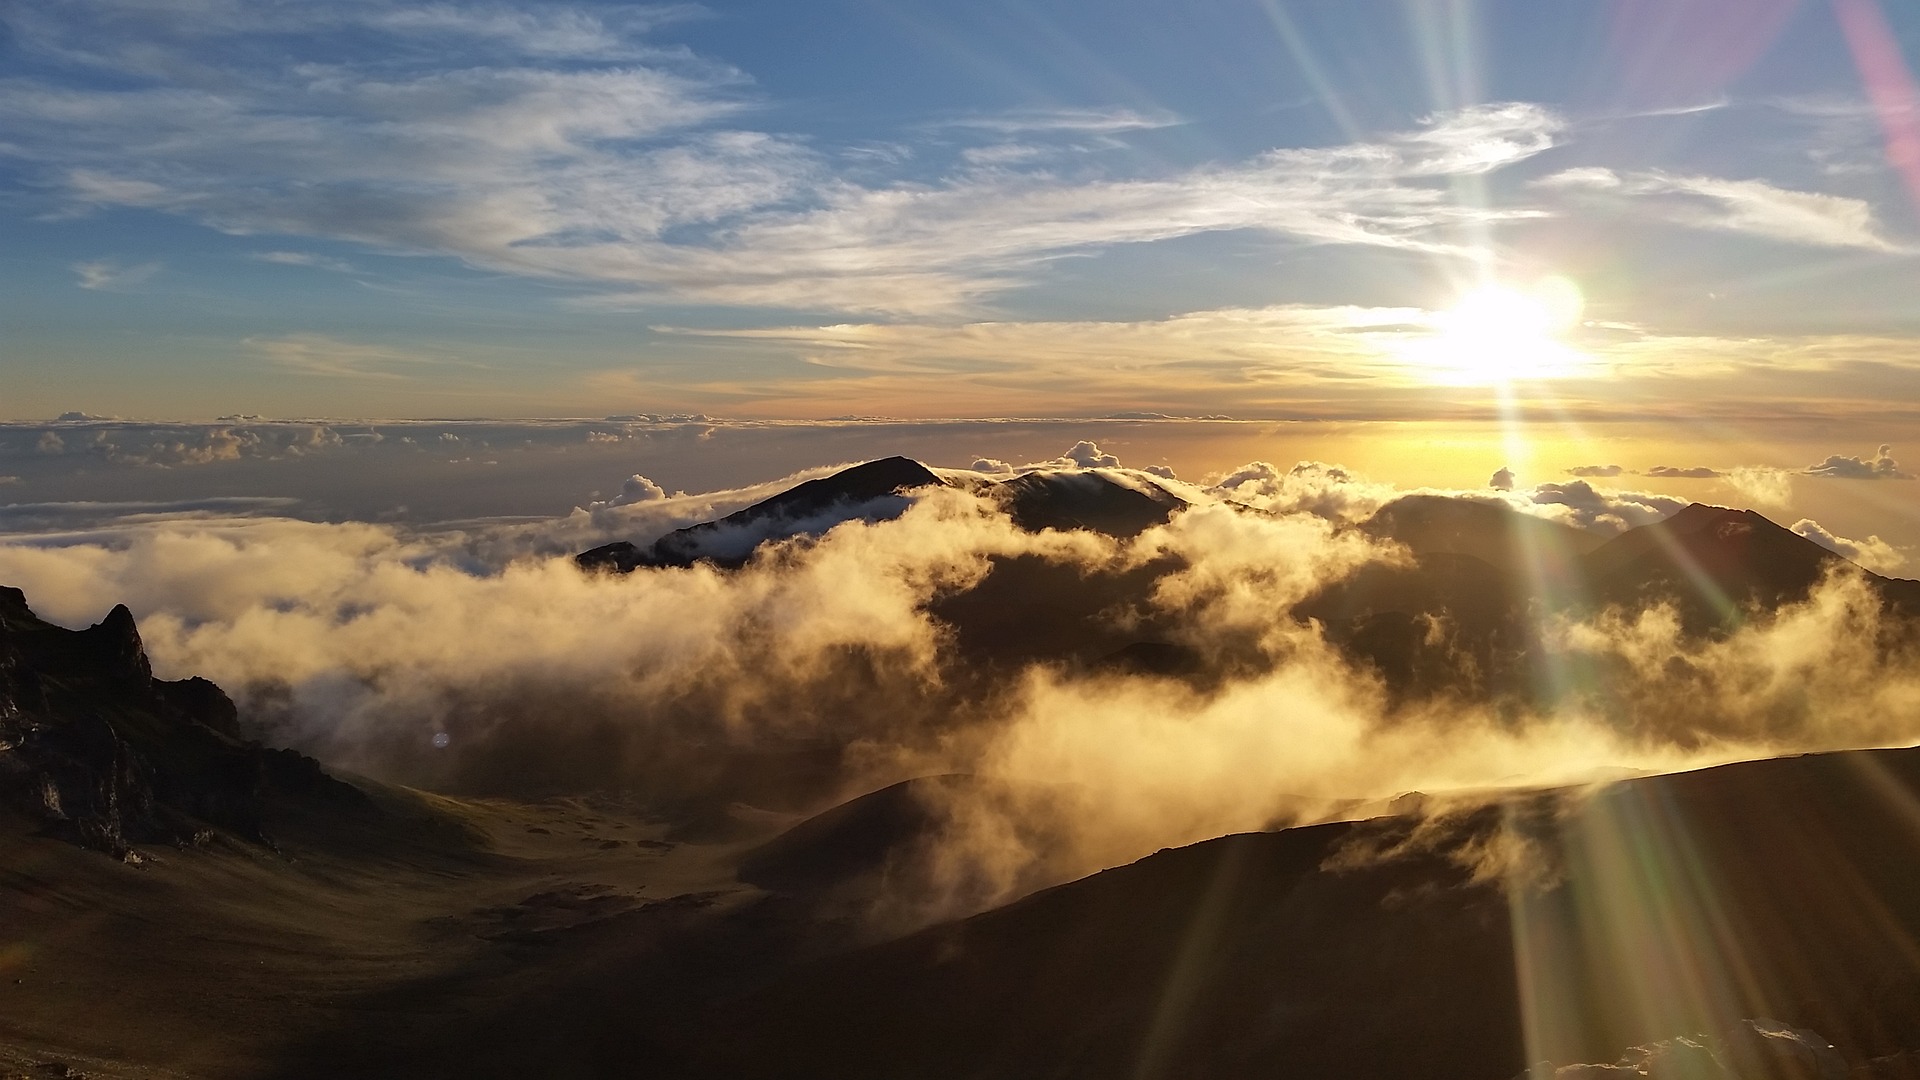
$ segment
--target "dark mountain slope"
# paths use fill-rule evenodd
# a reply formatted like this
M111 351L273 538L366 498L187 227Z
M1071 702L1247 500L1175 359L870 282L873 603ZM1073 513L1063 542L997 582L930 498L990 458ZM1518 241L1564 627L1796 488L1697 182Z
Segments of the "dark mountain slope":
M1674 603L1689 634L1725 633L1754 614L1803 600L1829 572L1857 573L1881 598L1898 624L1920 619L1920 582L1883 578L1756 513L1692 504L1671 518L1604 539L1491 504L1418 495L1390 504L1361 528L1375 535L1404 542L1415 556L1407 565L1371 564L1308 599L1295 614L1319 620L1348 655L1377 669L1392 691L1416 696L1439 691L1485 694L1524 693L1543 688L1538 637L1543 621L1559 615L1586 617L1612 606L1632 613L1653 603Z
M1035 662L1055 661L1094 662L1163 631L1154 620L1131 617L1144 611L1157 579L1182 565L1168 556L1135 567L1081 571L1035 556L993 557L990 573L971 589L936 597L927 607L931 614L953 629L955 652L986 674L997 674Z
M966 774L950 774L909 779L858 797L814 815L748 852L739 865L740 880L781 894L801 898L823 910L851 910L868 916L878 930L898 932L934 921L915 905L940 900L942 912L985 909L1008 888L1017 895L1086 872L1084 864L1063 875L1052 862L1069 848L1056 823L1066 820L1072 791L1066 786L1034 782L1021 783ZM944 858L941 847L955 823L985 809L1015 831L1007 838L1027 853L1031 863L1017 881L989 881ZM908 924L875 915L876 904L895 904Z
M1029 531L1081 529L1129 538L1165 522L1187 505L1185 501L1155 485L1143 481L1137 486L1125 484L1098 471L1033 471L995 485L995 493L1003 499L1016 525Z
M1725 1031L1747 1017L1769 1017L1825 1034L1855 1061L1920 1045L1920 876L1911 872L1920 839L1906 823L1920 791L1920 750L1794 757L1618 783L1597 794L1530 795L1419 830L1403 818L1228 837L1156 855L967 920L800 969L747 996L717 1006L684 1038L703 1075L739 1077L1408 1077L1491 1080L1516 1075L1531 1059L1614 1061L1626 1047L1680 1034ZM1511 888L1466 869L1492 851L1510 856ZM1523 1034L1521 969L1541 1020L1531 1046ZM1496 845L1509 825L1529 846Z
M1470 556L1492 565L1534 575L1544 586L1565 582L1577 569L1582 556L1604 543L1603 536L1513 510L1501 504L1435 495L1409 495L1386 504L1359 527L1371 536L1401 542L1417 555L1449 554Z
M1297 605L1294 615L1320 621L1329 639L1351 658L1371 666L1395 693L1416 695L1446 690L1485 694L1511 684L1514 669L1530 646L1533 631L1529 611L1533 598L1521 580L1474 556L1442 550L1417 556L1408 564L1370 563Z
M1694 504L1665 520L1625 532L1585 556L1581 570L1593 603L1636 607L1662 598L1676 601L1690 631L1738 623L1748 608L1770 609L1804 599L1823 575L1848 563L1840 556L1754 512ZM1920 582L1889 579L1861 569L1871 586L1896 610L1908 616L1920 616Z

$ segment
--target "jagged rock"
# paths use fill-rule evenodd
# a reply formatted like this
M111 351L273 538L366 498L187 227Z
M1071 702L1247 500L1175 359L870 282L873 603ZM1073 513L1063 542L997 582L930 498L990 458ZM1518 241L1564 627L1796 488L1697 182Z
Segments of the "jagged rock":
M20 589L0 587L0 799L46 824L47 830L84 846L135 862L137 843L195 846L210 838L209 825L226 828L250 840L266 842L265 821L268 800L279 795L361 805L365 800L358 790L330 778L308 757L242 740L236 706L218 686L200 677L171 682L154 679L131 612L118 605L97 625L73 632L35 617Z
M164 710L179 724L201 724L236 741L241 738L237 706L221 688L207 679L196 676L177 681L154 680L154 687Z

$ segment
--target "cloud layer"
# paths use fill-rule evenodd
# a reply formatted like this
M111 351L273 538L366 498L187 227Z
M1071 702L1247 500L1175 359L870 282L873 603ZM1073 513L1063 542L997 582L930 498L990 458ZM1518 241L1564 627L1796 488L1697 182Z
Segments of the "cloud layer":
M253 725L349 769L465 791L637 790L663 808L740 799L797 811L913 775L967 771L1051 796L952 805L931 890L890 897L885 918L907 922L974 906L1174 843L1326 813L1399 792L1574 781L1606 768L1668 768L1780 751L1911 739L1920 668L1883 629L1873 596L1842 574L1806 602L1711 641L1683 637L1676 613L1660 606L1542 627L1550 656L1594 676L1541 712L1453 697L1398 699L1290 610L1294 602L1366 565L1405 557L1345 527L1402 492L1329 464L1248 465L1208 489L1124 470L1091 441L1040 465L1172 489L1194 507L1128 541L1091 533L1021 532L998 503L960 487L924 493L889 521L853 517L819 537L776 544L743 570L642 570L628 576L584 575L564 556L532 554L611 532L642 540L688 519L712 518L814 473L750 490L675 496L636 476L622 496L564 519L432 532L202 512L15 539L0 547L0 581L25 587L39 610L74 625L128 601L162 675L205 674L235 691ZM1101 615L1200 652L1241 658L1211 687L1099 666L1047 664L979 678L934 610L1014 562L1055 568L1069 582L1152 572L1140 606ZM1608 535L1659 518L1678 504L1656 496L1601 491L1581 482L1478 492L1472 496ZM1795 530L1833 547L1847 542L1804 520Z

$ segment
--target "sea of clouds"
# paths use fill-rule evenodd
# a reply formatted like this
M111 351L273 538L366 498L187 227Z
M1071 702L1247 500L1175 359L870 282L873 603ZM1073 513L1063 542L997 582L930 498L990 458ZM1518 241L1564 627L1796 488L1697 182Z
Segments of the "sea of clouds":
M1404 491L1326 463L1250 464L1197 484L1130 468L1084 440L1060 455L1020 465L985 457L943 475L980 482L1040 468L1164 486L1192 507L1136 537L1024 531L980 488L925 489L878 519L855 513L817 536L770 543L743 569L643 569L625 576L581 572L570 554L611 539L646 540L749 505L834 467L701 494L672 492L642 475L560 516L432 523L299 520L275 502L16 508L0 549L0 581L23 588L44 617L80 626L127 602L161 676L204 675L230 690L256 734L351 772L458 793L535 795L592 790L657 795L680 807L761 798L770 788L740 763L829 762L822 783L792 787L778 809L799 813L915 776L970 773L1025 795L949 800L934 879L892 905L890 918L912 921L976 907L1170 845L1334 814L1413 790L1432 794L1582 782L1623 770L1668 770L1795 751L1909 743L1920 736L1920 659L1884 627L1877 600L1858 575L1836 574L1808 599L1712 639L1686 638L1673 611L1659 606L1544 627L1551 654L1605 673L1588 691L1537 707L1445 696L1402 701L1336 650L1294 605L1366 564L1407 556L1348 527ZM1137 617L1202 655L1227 648L1258 660L1211 684L1055 662L969 679L951 631L930 610L1016 556L1040 560L1073 576L1164 566ZM1576 481L1454 492L1608 536L1662 518L1681 500Z

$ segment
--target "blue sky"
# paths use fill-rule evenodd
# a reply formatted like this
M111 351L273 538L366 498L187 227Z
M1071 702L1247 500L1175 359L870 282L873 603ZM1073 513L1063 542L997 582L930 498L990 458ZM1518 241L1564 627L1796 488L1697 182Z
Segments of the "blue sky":
M1883 439L1912 427L1920 196L1920 116L1910 72L1920 52L1920 9L1870 0L1613 0L1105 3L835 1L685 5L80 1L0 6L1 416L26 419L73 411L152 417L590 415L669 409L754 417L1096 415L1119 411L1389 420L1488 416L1509 386L1432 376L1459 296L1487 284L1569 280L1584 299L1578 320L1554 333L1573 361L1523 394L1538 411L1589 421L1710 415L1730 425L1801 419L1872 422Z

